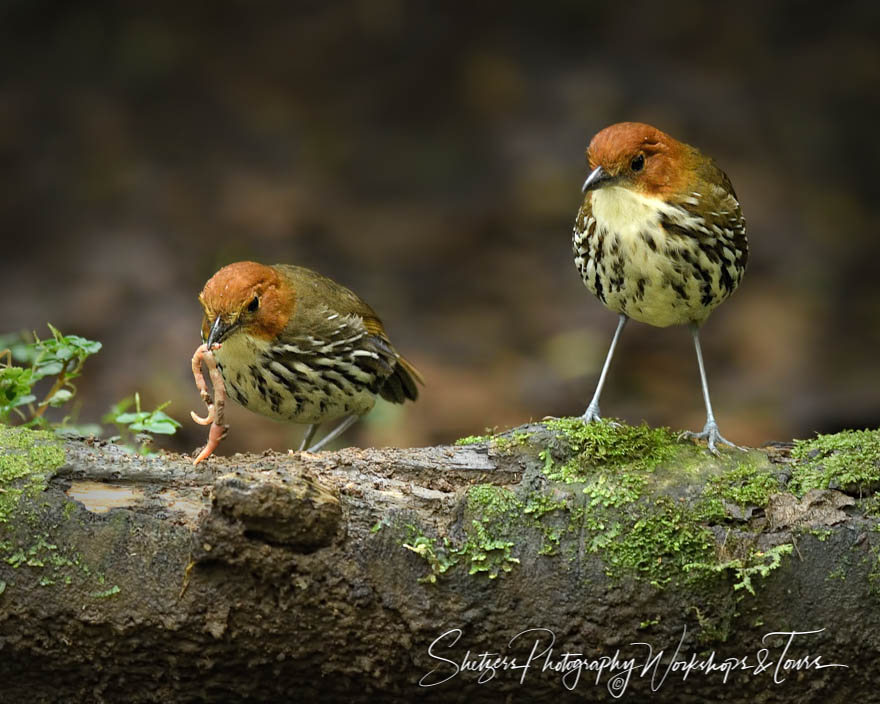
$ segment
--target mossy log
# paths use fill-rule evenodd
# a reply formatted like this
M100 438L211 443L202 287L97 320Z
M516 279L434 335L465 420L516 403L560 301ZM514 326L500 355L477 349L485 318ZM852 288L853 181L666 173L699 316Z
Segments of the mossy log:
M50 434L0 428L0 702L375 701L554 701L560 697L589 701L754 702L878 701L875 677L880 671L880 636L878 504L874 496L880 474L875 434L826 438L812 448L782 445L747 451L725 450L719 458L665 430L563 420L526 426L455 446L412 449L353 449L316 454L216 457L196 467L183 455L140 457L107 442L54 440Z

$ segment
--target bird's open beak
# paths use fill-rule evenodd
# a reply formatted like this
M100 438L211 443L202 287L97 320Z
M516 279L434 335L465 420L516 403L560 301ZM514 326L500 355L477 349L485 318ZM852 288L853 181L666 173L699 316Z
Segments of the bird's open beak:
M589 174L582 187L582 192L587 193L588 191L597 189L614 180L614 178L604 170L602 166L598 166Z
M237 326L237 322L227 323L223 321L222 316L218 315L214 321L211 327L206 344L209 350L214 344L220 344L226 336Z

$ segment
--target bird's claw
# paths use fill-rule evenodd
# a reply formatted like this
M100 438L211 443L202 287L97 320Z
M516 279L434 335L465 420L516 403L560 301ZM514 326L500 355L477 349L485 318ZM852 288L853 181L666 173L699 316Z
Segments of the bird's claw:
M600 415L598 404L591 403L580 418L585 425L591 422L603 422L612 427L616 428L621 427L621 423L611 420L605 420Z
M601 419L598 403L594 400L587 408L580 418L584 424L587 424L594 421L600 421Z
M684 431L678 435L678 439L705 439L707 443L707 450L715 456L721 456L716 444L719 443L741 451L746 451L746 448L737 445L723 437L720 433L716 422L708 420L702 431L698 432L690 431Z

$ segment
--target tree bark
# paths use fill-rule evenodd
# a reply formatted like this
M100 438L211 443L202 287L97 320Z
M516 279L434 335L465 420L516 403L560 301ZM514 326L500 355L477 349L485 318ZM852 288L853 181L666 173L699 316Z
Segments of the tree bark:
M0 484L8 515L0 527L0 702L413 701L551 701L563 696L587 701L754 702L879 700L874 676L880 672L880 610L876 593L878 521L865 512L865 500L836 490L813 491L800 498L784 490L790 472L785 448L724 452L720 461L689 443L678 443L652 467L630 458L620 471L601 457L602 479L559 474L579 448L558 431L536 423L471 445L408 449L349 449L329 453L216 457L196 467L183 455L138 457L111 443L64 441L62 461L42 466L24 434L0 450L0 458L26 459L31 473ZM730 476L745 464L779 481L779 490L758 504L729 502L721 493L712 513L713 478ZM32 447L51 447L54 442L40 435Z

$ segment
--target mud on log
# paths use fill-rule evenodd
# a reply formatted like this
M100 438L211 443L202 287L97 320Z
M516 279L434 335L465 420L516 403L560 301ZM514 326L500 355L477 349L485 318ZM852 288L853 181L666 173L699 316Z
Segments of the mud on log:
M196 468L185 456L137 457L109 443L53 440L48 434L0 428L0 702L353 701L545 701L557 699L655 701L870 701L880 667L877 501L862 477L855 484L805 490L804 471L814 478L830 466L793 463L785 446L725 454L719 459L661 429L579 425L566 420L523 427L458 446L412 449L352 449L314 454L215 457Z

